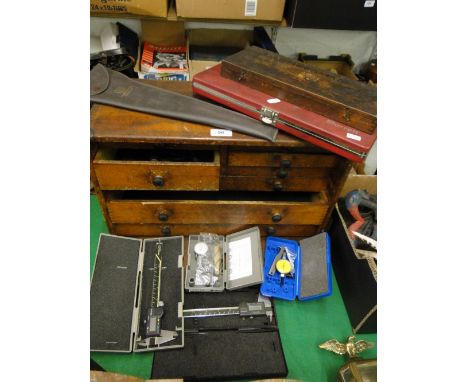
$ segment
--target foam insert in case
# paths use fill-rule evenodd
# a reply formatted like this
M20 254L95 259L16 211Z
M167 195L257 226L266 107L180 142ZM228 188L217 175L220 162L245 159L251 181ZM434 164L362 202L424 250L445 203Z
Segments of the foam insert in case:
M332 291L331 262L330 259L330 240L326 232L304 239L298 242L277 237L267 237L265 247L264 281L260 288L261 294L265 296L278 298L288 300L295 300L296 296L300 300L309 300L329 296ZM282 278L280 273L276 269L273 275L268 274L279 252L281 247L287 247L292 253L296 254L290 275Z
M183 236L144 239L140 239L104 234L100 234L90 293L90 319L91 351L112 352L151 351L184 346L183 291ZM164 313L161 319L161 336L147 336L147 320L152 301L154 276L154 265L159 242L162 246L160 253L162 260L160 278L159 302L163 305Z

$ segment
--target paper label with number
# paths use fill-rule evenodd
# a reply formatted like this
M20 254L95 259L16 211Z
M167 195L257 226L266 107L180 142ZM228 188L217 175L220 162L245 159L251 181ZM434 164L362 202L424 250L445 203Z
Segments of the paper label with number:
M214 137L232 137L232 132L231 130L217 129L210 129L210 135Z

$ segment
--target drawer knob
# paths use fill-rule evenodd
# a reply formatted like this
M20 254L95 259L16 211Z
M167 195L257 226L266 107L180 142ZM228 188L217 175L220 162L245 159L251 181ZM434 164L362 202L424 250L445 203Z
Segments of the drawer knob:
M274 191L282 191L283 189L283 185L280 181L276 181L275 183L274 181L273 187Z
M282 217L281 214L277 213L275 213L272 217L272 221L276 223L280 221L281 221Z
M162 235L167 236L169 236L171 234L171 230L170 227L166 226L165 226L161 228L161 231Z
M280 161L280 166L283 168L289 168L291 165L291 161L286 159L284 159Z
M283 179L287 177L288 173L286 169L282 168L281 169L277 171L277 177Z
M169 214L166 212L163 212L159 213L159 220L162 221L167 221L169 217Z
M274 235L276 231L274 227L272 226L268 226L266 230L267 235Z
M158 186L159 186L159 187L164 185L164 179L163 177L158 175L159 176L154 176L152 180L153 185Z

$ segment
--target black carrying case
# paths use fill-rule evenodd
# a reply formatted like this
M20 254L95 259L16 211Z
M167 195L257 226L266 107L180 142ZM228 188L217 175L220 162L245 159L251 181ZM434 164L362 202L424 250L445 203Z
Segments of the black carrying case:
M112 352L151 351L184 347L183 290L183 236L143 239L138 239L101 233L99 241L91 285L90 314L91 351ZM162 243L161 253L162 260L160 300L164 302L164 314L161 320L162 337L149 337L145 341L147 312L151 302L154 258L158 241ZM166 342L161 341L169 335L174 338Z
M151 378L183 378L188 381L237 379L285 377L288 372L277 325L273 302L268 299L262 299L267 305L271 303L273 312L271 320L266 316L247 318L236 316L229 316L185 319L185 346L181 349L172 349L162 352L155 353ZM237 306L242 302L259 302L259 290L258 285L233 291L225 291L218 293L194 293L186 292L184 298L184 309L193 309Z
M346 221L353 221L352 216L347 212L342 199L335 207L332 216L332 222L329 231L331 241L332 263L335 275L354 333L377 333L377 267L375 259L360 259L357 257L347 232Z

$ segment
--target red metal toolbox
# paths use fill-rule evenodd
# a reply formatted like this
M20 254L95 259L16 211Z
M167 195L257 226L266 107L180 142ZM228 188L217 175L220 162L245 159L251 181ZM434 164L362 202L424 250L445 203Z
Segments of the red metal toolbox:
M343 124L279 99L273 97L221 76L221 64L194 75L192 84L194 93L201 95L261 121L266 124L274 126L283 131L356 162L362 162L377 138L376 130L373 134L367 134Z

